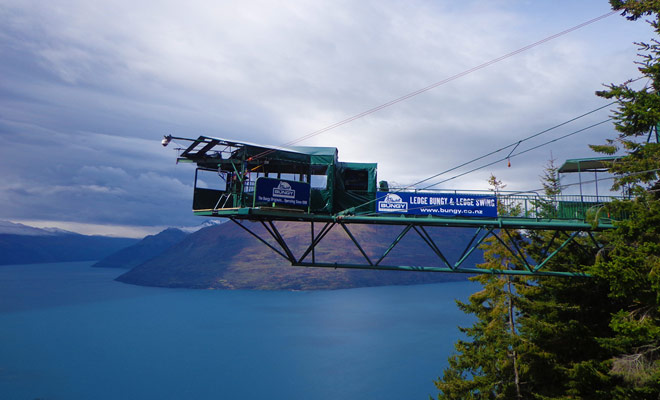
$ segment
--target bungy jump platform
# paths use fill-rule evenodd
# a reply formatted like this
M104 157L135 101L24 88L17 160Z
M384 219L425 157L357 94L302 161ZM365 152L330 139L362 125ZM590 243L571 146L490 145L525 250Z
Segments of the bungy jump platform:
M536 193L509 193L501 192L394 189L376 178L377 164L340 162L336 147L271 147L204 136L193 139L165 136L163 146L173 139L191 142L187 148L182 148L176 163L196 163L192 212L199 216L228 218L294 266L380 270L545 276L589 276L585 273L548 270L543 268L558 252L570 247L592 252L601 247L591 233L614 228L615 219L603 207L616 198L611 196L585 195L572 195L542 196ZM325 262L317 257L316 248L336 225L343 230L364 260L358 263ZM437 257L438 265L388 265L388 256L404 237L417 234ZM508 250L519 266L503 269L489 269L463 265L469 256L489 237L494 237ZM400 232L378 257L369 256L351 228L357 224L398 225ZM453 261L448 259L429 233L435 227L474 228L474 233L459 257ZM552 239L539 260L534 260L523 253L512 237L512 230L542 230L552 232ZM304 249L296 254L277 226L277 221L292 221L310 224L308 242ZM585 159L569 160L559 169L559 173L604 172L618 157ZM265 228L260 233L253 229L245 221L256 222ZM577 242L576 237L588 238ZM513 216L507 210L516 210Z

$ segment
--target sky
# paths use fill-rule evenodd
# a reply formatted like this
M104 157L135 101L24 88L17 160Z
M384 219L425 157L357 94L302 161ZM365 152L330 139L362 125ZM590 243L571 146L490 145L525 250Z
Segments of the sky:
M192 138L202 135L270 145L283 144L521 48L610 11L606 0L509 0L311 1L307 0L179 1L0 0L0 219L91 234L139 237L172 226L192 226L205 222L191 213L193 166L175 164L176 152L159 144L164 134ZM649 41L653 33L644 21L631 22L616 14L382 110L297 144L338 147L340 161L378 162L378 178L400 185L409 185L609 103L593 94L605 85L637 78L635 41ZM485 189L492 173L512 190L538 190L543 169L552 156L560 164L567 158L598 156L587 147L616 136L611 124L606 123L515 158L450 181L435 187L449 189ZM519 151L608 119L611 106L521 145ZM467 167L439 177L445 179L471 168ZM499 154L484 163L507 155Z

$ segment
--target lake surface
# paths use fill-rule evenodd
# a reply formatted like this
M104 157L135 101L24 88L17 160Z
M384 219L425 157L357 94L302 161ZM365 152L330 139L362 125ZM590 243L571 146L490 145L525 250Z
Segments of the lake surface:
M271 399L426 399L436 393L432 380L441 374L459 333L457 326L469 325L471 319L457 309L453 299L465 299L479 286L469 282L305 292L221 291L152 288L127 285L113 281L123 270L90 268L91 262L7 266L0 266L0 399L8 399Z

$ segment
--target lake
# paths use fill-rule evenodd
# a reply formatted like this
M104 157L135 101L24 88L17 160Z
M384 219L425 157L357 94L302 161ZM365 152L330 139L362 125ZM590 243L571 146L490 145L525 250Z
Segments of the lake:
M303 292L196 290L138 287L113 281L123 270L90 268L91 262L0 266L0 398L5 399L269 399L425 399L436 394L433 382L446 365L455 340L461 336L456 326L469 325L472 319L457 309L454 299L465 299L480 286L470 282Z

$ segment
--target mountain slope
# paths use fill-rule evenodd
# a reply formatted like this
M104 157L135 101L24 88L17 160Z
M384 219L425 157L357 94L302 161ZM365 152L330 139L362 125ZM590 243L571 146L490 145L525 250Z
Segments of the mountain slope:
M77 261L96 260L105 257L137 242L137 239L79 235L80 234L29 235L0 234L0 265Z
M224 224L219 226L206 228L190 235L158 256L138 266L117 278L121 282L141 285L170 287L290 290L333 289L354 287L427 283L466 279L464 274L453 274L366 270L293 267L285 260L234 224ZM382 263L390 265L442 265L439 258L411 231ZM363 258L342 229L336 226L325 238L315 252L316 260L326 262L362 262ZM375 260L401 231L402 227L366 225L351 225L350 229L359 240L371 258ZM454 228L438 228L430 230L431 235L450 261L456 260L474 231ZM310 236L309 225L292 222L278 222L277 226L284 237L288 238L294 254L301 254ZM255 230L263 229L257 224L249 224ZM472 258L471 263L480 261L480 255Z
M20 235L35 236L52 236L62 234L73 234L75 233L55 228L38 228L18 223L14 223L9 221L0 220L0 234Z
M184 239L189 234L179 229L173 228L169 228L155 235L149 235L139 242L131 246L122 249L106 257L95 264L91 267L116 268L132 268L145 262L152 258L161 254L170 247Z

